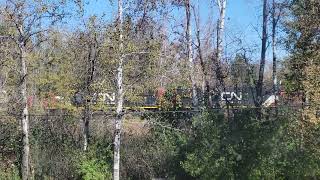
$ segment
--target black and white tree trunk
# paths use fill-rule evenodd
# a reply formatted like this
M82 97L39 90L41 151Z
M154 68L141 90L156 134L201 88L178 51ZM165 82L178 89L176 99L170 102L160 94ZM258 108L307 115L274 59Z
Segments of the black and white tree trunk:
M124 89L123 84L123 64L124 58L123 31L123 4L122 0L118 0L118 22L119 44L118 60L117 77L116 76L117 83L117 91L116 112L115 126L114 137L114 156L113 161L114 159L113 170L113 179L115 180L119 180L120 178L120 156L121 134L121 129L123 114Z
M97 43L96 39L95 32L92 33L94 33L93 37L90 37L90 43L88 51L89 51L88 56L88 64L86 73L87 73L85 85L85 91L84 95L86 100L85 103L84 111L83 116L83 140L84 138L83 146L83 150L86 151L88 147L90 134L89 127L91 116L90 104L92 95L91 86L94 76L95 72L95 68L97 53ZM92 36L91 33L90 36Z
M47 40L44 36L38 36L45 32L48 32L51 26L62 20L65 15L65 11L60 11L60 7L66 3L64 2L55 3L48 1L44 2L32 1L10 0L3 3L4 6L0 7L2 17L5 23L9 25L13 31L8 32L9 39L15 42L16 48L18 51L16 61L18 66L19 76L19 81L17 89L19 96L19 117L21 121L22 137L22 147L21 176L22 180L26 180L31 178L30 171L30 155L29 132L29 113L27 103L27 58L28 52L32 52L34 48L38 46L43 42ZM40 26L42 22L47 22L44 24L50 24L50 26Z
M223 42L225 26L225 22L226 6L227 0L218 0L219 14L218 28L217 39L217 58L218 62L222 62L224 48L223 47Z
M260 107L263 101L263 96L262 92L263 88L264 72L265 66L266 57L267 43L267 25L268 17L267 0L264 0L263 3L263 16L262 35L262 42L261 53L261 57L260 64L258 81L256 85L256 88L257 100L254 104L258 107Z
M272 54L273 64L272 71L273 89L273 94L275 97L275 104L277 107L277 100L278 90L277 73L277 64L276 47L276 29L277 23L279 19L279 14L277 17L276 12L276 4L275 0L273 0L272 3Z
M191 7L190 2L189 0L185 0L186 21L186 31L187 49L188 47L187 52L189 67L190 77L192 88L192 102L194 107L197 107L198 105L198 101L196 84L195 79L195 70L193 58L192 40L191 19Z
M27 57L27 53L26 46L25 42L21 36L19 39L19 50L20 52L18 60L19 69L20 73L19 78L20 76L19 91L20 95L21 115L20 113L21 118L22 138L22 144L23 148L22 155L21 172L22 176L22 180L26 180L29 179L30 174L30 170L29 161L30 155L29 134L29 115L27 103L27 80L26 82L27 74L27 63L26 61ZM23 33L22 26L21 27L21 29Z
M224 88L224 76L222 71L222 65L224 49L223 47L224 45L223 38L224 40L225 22L226 6L227 0L217 0L219 11L219 17L217 27L217 44L216 57L215 64L216 68L215 70L218 81L217 82L219 83L217 88L221 87Z
M89 142L89 130L90 114L90 110L89 105L86 101L83 114L83 129L82 133L83 139L83 151L87 151Z

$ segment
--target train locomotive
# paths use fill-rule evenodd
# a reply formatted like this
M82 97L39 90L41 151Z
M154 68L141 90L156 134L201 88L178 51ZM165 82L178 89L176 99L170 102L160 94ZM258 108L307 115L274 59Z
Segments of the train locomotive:
M154 110L175 109L173 110L182 109L194 109L192 102L192 93L191 89L178 87L169 89L162 88L158 88L155 90L151 90L141 94L135 95L135 99L131 99L125 96L124 101L124 108L132 110ZM87 104L104 108L115 109L116 103L116 92L107 91L103 93L93 93L90 95L85 96L84 93L76 92L71 98L67 98L50 93L49 93L48 97L40 100L41 106L45 109L50 109L61 108L60 104L68 104L77 107L83 107ZM222 92L211 93L211 102L213 106L219 104L219 108L246 108L255 107L254 92L249 88L227 88ZM265 92L263 103L264 108L274 105L275 101L284 99L284 93L280 92L278 96L275 96L271 93ZM204 106L205 102L202 91L198 88L198 94L199 106ZM36 98L31 96L28 99L28 106L33 107Z
M191 89L183 88L176 88L168 89L162 88L158 88L154 91L148 91L142 94L136 95L139 100L135 101L130 100L125 97L124 104L124 108L129 109L143 109L147 110L170 109L193 109L192 98L192 93ZM236 107L240 106L243 107L254 106L254 101L251 95L249 90L244 88L235 90L228 88L230 89L219 93L212 93L212 98L213 104L220 104L223 106L229 106ZM94 93L88 102L92 104L102 103L107 107L113 108L116 104L116 93L111 91L103 93ZM72 104L76 106L82 106L85 100L85 99L81 93L76 93L72 99ZM200 102L200 106L204 104L204 99L202 91L199 88L198 93L198 98Z

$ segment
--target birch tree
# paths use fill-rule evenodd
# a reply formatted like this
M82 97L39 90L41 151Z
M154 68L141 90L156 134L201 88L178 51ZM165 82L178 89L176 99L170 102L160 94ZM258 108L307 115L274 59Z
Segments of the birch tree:
M20 117L22 133L22 156L21 169L22 179L26 180L30 178L30 169L29 162L30 156L29 133L29 112L27 104L27 83L28 73L27 69L28 53L32 51L37 46L46 40L43 35L45 33L49 31L49 27L45 27L42 25L47 23L53 25L62 19L65 14L58 6L61 6L60 2L50 2L50 3L39 1L41 2L27 1L12 0L3 2L3 8L1 8L0 14L6 23L14 29L14 31L6 35L16 44L17 54L16 62L18 66L18 72L19 80L17 88L20 107L19 117Z
M262 34L262 38L261 55L260 64L258 82L257 80L256 88L257 100L255 103L255 104L257 107L261 106L263 99L262 93L264 76L265 63L266 59L267 41L267 30L268 12L267 5L268 1L267 0L263 0L263 17Z
M196 107L198 106L198 102L197 93L196 84L194 76L194 72L195 72L194 67L193 54L192 43L192 39L191 20L191 7L190 0L186 0L184 1L186 16L186 33L187 49L187 53L190 71L190 77L192 88L192 102L194 107Z
M277 66L276 47L276 27L277 23L276 12L276 4L275 0L272 0L272 53L273 65L272 69L273 69L272 73L273 85L273 94L276 98L277 92L277 69L276 71ZM275 101L277 105L277 100L275 97Z
M115 122L114 143L114 148L113 177L114 180L119 180L120 178L120 155L121 133L121 129L123 114L124 89L123 88L123 71L124 55L123 34L123 2L122 0L118 0L118 31L119 35L118 39L119 43L118 58L118 64L116 80L117 80L117 85L116 116Z
M217 0L219 11L219 17L217 27L217 42L216 59L215 63L216 69L216 74L218 79L218 83L220 83L219 87L224 87L224 78L222 72L222 64L224 48L223 47L223 42L225 26L225 22L226 6L227 0Z

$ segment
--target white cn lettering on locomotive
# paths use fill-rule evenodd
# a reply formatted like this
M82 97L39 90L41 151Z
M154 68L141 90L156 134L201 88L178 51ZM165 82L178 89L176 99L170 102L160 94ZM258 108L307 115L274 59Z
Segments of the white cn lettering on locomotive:
M104 101L106 104L110 104L114 105L115 103L115 93L99 93L99 96L102 96L103 103Z
M221 100L224 101L229 101L236 100L241 101L242 99L242 92L239 93L239 97L235 92L222 92L221 95Z

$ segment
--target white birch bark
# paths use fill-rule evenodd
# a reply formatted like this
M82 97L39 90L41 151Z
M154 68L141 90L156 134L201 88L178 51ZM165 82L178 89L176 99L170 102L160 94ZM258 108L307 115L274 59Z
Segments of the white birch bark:
M277 65L276 48L276 27L277 23L276 12L276 4L275 0L273 0L272 3L272 50L273 58L272 56L273 62L272 74L273 84L273 94L274 96L277 97ZM277 105L277 98L276 98L275 99L275 105Z
M120 178L120 155L121 133L122 116L123 106L123 100L124 96L123 85L123 63L124 59L123 50L123 4L122 0L118 0L118 20L119 46L119 52L117 74L117 103L115 124L114 141L114 154L113 175L113 179L115 180L119 180Z
M193 54L192 45L192 39L191 20L191 7L190 2L189 0L185 0L186 20L187 18L186 27L186 37L188 49L188 54L187 52L188 58L189 66L191 85L192 83L192 102L194 107L197 107L198 105L197 91L196 87L195 76L194 63L192 55Z
M87 115L88 111L88 109L89 108L85 107L83 121L83 151L87 151L88 146L89 130L89 126L88 113ZM85 106L87 106L86 104Z
M22 139L23 144L22 157L21 170L22 176L22 180L26 180L29 179L30 173L29 160L30 156L29 135L29 116L27 102L27 80L26 82L27 74L27 67L26 63L27 53L25 45L25 40L24 42L23 37L22 33L18 41L19 45L20 55L18 59L18 63L20 68L20 80L19 89L20 97L21 113L21 117ZM20 32L23 32L22 25L20 28Z
M42 22L47 22L52 25L64 18L64 12L60 12L58 7L60 5L49 2L39 2L37 1L33 2L17 0L11 0L5 5L8 7L2 8L1 14L10 17L3 19L10 25L15 25L11 27L13 27L16 31L15 35L10 36L10 39L14 41L19 51L17 59L18 68L20 81L17 89L19 96L19 113L21 119L22 139L22 151L21 172L22 180L26 180L31 178L29 159L30 159L29 129L29 115L27 103L27 52L33 50L33 48L41 44L45 39L37 39L35 42L29 43L32 38L39 34L49 30L50 29L43 29L37 26ZM38 11L40 7L51 7L49 8L44 8L43 11Z
M224 77L222 68L223 52L223 40L225 25L225 18L226 6L227 0L217 0L217 2L219 10L219 17L217 25L217 39L216 46L217 44L216 51L216 57L213 58L213 63L215 66L213 69L213 71L216 76L217 77L213 77L213 79L217 78L215 90L217 94L221 92L221 88L224 89L225 89L224 81ZM216 107L220 107L220 103L218 100L215 104Z
M224 49L223 51L223 39L225 27L225 22L226 6L227 0L216 0L218 1L219 13L218 29L217 38L217 60L221 65L222 59Z

